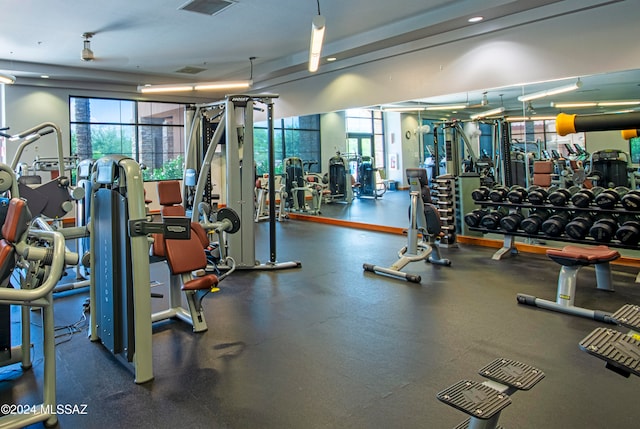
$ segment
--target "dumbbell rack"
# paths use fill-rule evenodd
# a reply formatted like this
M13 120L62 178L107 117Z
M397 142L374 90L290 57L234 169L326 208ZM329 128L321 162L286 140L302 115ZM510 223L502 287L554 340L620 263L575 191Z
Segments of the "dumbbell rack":
M599 242L591 238L586 238L583 240L577 240L562 234L559 236L550 236L539 233L537 234L529 234L520 230L511 232L500 229L490 229L479 227L469 227L470 230L486 233L504 234L504 239L503 246L491 258L495 260L500 260L507 256L517 254L518 252L515 246L515 237L524 237L537 239L568 242L586 244L592 245L603 244L613 247L632 249L638 250L640 247L623 244L619 241L614 239L609 242ZM536 205L528 203L522 203L518 204L507 201L496 202L488 201L476 201L476 203L482 207L503 207L508 208L510 213L527 209L543 209L552 212L588 213L592 215L603 214L610 214L616 217L621 215L628 216L634 216L640 222L640 212L632 212L628 211L621 206L610 209L604 209L593 205L583 208L569 204L564 206L559 206L548 204Z
M456 181L454 177L449 175L439 176L433 180L434 185L431 188L431 195L433 203L436 206L439 213L443 231L445 235L441 238L439 243L440 247L457 247L456 240L456 210L455 191Z

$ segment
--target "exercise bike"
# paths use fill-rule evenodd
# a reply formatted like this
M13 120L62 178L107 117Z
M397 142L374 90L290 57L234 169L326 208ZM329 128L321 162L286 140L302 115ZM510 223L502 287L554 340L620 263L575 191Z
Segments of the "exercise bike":
M402 270L407 264L423 260L429 263L446 266L450 266L452 261L441 257L437 240L441 232L440 218L436 207L431 203L430 192L427 182L427 171L423 168L408 168L406 172L408 181L410 185L410 201L409 216L410 224L407 232L408 242L406 246L402 247L398 253L398 260L388 268L366 263L362 265L364 270L378 274L383 274L416 283L421 283L421 276L407 273Z

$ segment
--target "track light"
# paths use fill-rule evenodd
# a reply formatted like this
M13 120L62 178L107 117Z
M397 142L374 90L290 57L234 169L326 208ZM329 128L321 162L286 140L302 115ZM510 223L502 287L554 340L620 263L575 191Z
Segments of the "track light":
M499 114L504 112L505 111L505 107L501 107L489 110L471 115L470 114L470 119L474 120L477 119L485 117Z
M572 84L550 89L537 92L526 95L519 96L518 101L524 102L546 97L563 93L573 91L578 89L582 86L582 82L578 78L578 81Z
M0 83L5 84L14 84L16 80L15 76L3 73L0 73Z

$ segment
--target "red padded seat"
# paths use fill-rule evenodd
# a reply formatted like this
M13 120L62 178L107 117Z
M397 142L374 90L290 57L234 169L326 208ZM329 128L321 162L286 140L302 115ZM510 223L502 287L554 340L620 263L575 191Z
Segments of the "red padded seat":
M568 245L560 249L549 249L545 252L551 259L560 264L565 266L586 265L596 264L613 261L621 257L618 251L610 249L608 246L602 245L586 247L572 245Z
M192 224L191 238L187 240L177 239L164 239L164 248L168 264L172 274L179 275L205 269L207 264L206 256L203 250L201 241ZM217 286L219 279L213 274L209 274L203 276L194 278L183 283L182 290L206 290L211 289Z

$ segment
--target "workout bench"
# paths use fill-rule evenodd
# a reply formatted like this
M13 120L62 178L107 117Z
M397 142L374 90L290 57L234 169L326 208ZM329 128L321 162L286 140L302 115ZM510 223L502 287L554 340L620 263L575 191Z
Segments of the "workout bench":
M518 303L535 306L546 309L584 317L608 323L615 323L611 318L611 314L603 311L586 309L574 305L577 274L581 267L591 265L595 266L597 289L607 291L613 291L611 268L609 263L621 257L619 252L603 245L588 247L569 245L561 249L550 249L545 253L554 261L562 266L558 279L557 297L555 302L520 293L516 296Z
M544 373L533 366L516 361L498 358L478 371L480 375L489 379L482 383L469 380L462 380L436 394L438 400L468 414L470 418L457 425L455 429L471 428L476 429L494 429L499 428L498 421L502 410L511 404L511 395L517 390L529 390L545 377Z

